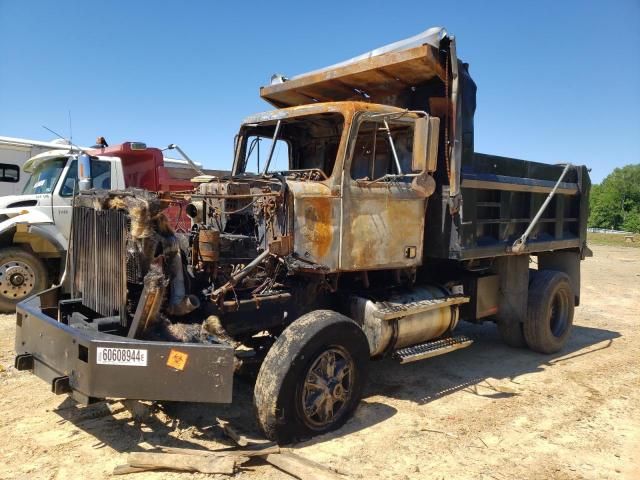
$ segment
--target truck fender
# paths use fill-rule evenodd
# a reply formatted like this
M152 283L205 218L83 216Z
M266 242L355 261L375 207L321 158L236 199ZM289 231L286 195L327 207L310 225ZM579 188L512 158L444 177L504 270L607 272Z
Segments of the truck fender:
M21 235L26 234L30 236L40 237L50 243L55 250L63 257L68 247L68 242L55 225L50 217L42 211L34 210L25 211L25 209L15 208L9 209L1 209L0 212L3 216L14 215L0 223L0 237L3 245L9 245L14 243L16 234ZM24 240L19 243L32 243Z
M60 232L55 227L48 225L32 225L28 227L28 232L33 235L41 237L49 241L63 256L68 249L68 242Z
M23 208L12 208L8 209L0 209L0 215L5 216L16 215L8 218L0 223L0 235L5 232L21 224L30 225L38 225L53 224L52 220L49 216L42 212L37 210L30 210L25 213L20 213L26 210Z

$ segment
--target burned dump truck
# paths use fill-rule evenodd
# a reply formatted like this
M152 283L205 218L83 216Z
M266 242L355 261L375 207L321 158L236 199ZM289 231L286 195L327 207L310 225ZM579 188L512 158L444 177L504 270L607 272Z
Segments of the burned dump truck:
M590 180L585 166L545 164L475 153L473 123L476 89L467 65L457 59L454 38L439 28L327 68L288 79L277 75L260 95L278 109L246 118L237 134L232 174L224 177L199 176L195 190L154 194L142 191L82 191L74 201L70 262L64 283L18 305L15 365L48 381L55 393L68 393L83 403L110 398L231 403L234 374L255 371L254 405L258 422L267 437L284 442L337 428L351 415L361 397L370 359L390 357L404 364L468 347L473 340L455 332L459 322L495 322L506 343L544 353L558 352L567 340L580 296L580 261L587 255L586 226ZM183 204L193 226L188 233L175 233L163 212L168 204Z

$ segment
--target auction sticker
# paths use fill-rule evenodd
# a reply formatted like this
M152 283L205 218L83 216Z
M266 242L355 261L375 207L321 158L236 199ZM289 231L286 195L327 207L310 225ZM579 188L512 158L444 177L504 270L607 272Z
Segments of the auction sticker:
M118 348L106 347L97 347L96 360L96 364L109 365L134 366L147 366L147 349Z

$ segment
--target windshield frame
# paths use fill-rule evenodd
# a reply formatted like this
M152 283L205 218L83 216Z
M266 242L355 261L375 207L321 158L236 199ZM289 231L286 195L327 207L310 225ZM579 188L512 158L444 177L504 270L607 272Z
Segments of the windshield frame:
M53 195L60 179L67 166L68 161L68 157L62 156L48 159L39 164L30 172L30 176L23 188L22 195ZM52 181L48 190L47 191L39 192L33 191L34 188L40 188L33 186L41 181L42 181L38 175L51 170L54 164L60 164L58 170L55 174L55 177L48 177Z
M247 151L250 137L260 137L271 140L275 137L271 134L260 134L256 129L260 127L275 127L279 121L284 127L287 123L304 122L305 118L327 115L338 115L341 120L340 124L341 130L337 144L335 161L331 172L323 172L327 179L332 177L342 169L343 149L350 129L351 115L347 112L339 110L302 112L296 115L279 116L261 121L242 124L236 138L232 175L262 176L278 172L295 172L321 170L316 168L299 169L291 165L295 162L292 141L282 135L282 131L278 132L275 142L282 141L288 143L289 159L289 168L285 170L273 170L265 171L258 172L247 172Z

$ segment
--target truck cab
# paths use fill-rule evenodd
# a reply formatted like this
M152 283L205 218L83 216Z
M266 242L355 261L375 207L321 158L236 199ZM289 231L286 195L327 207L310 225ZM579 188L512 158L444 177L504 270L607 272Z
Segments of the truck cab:
M246 119L241 126L233 173L248 180L254 175L267 174L282 176L291 193L294 230L293 253L305 261L319 265L331 273L388 269L411 269L421 264L424 217L428 196L432 193L434 182L431 176L436 167L439 119L423 112L358 101L343 101L291 107L252 116Z
M78 193L78 150L70 148L66 151L52 150L36 155L25 162L22 170L30 176L21 195L11 195L0 198L0 312L12 312L19 301L57 282L64 270L71 223L73 197ZM176 173L185 163L175 160L165 162L162 151L156 148L149 148L142 142L128 142L112 147L86 150L90 156L90 189L119 190L132 187L146 188L153 191L189 189L192 185L186 178L176 178ZM188 167L188 177L195 173Z

